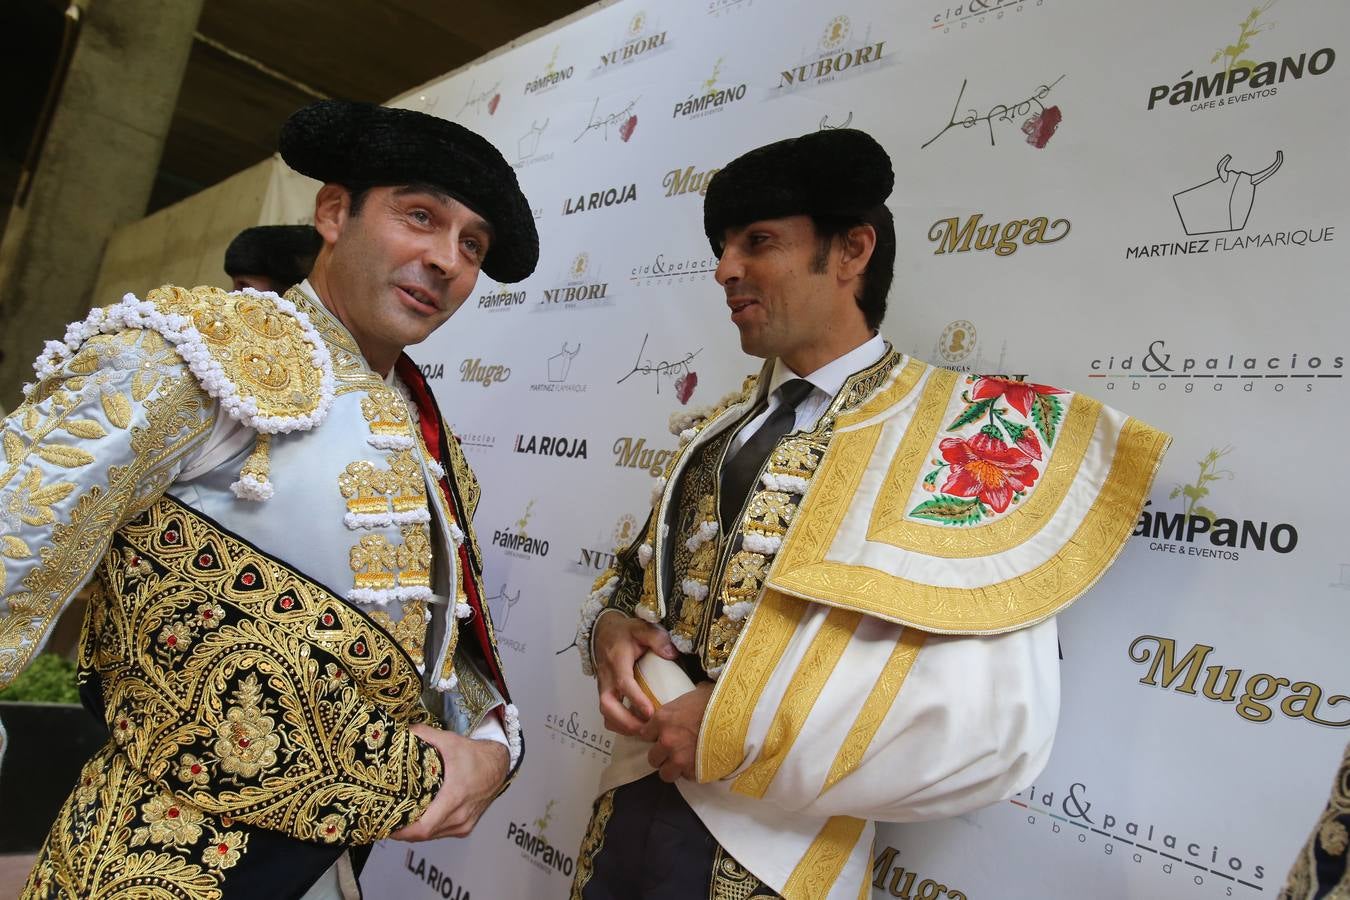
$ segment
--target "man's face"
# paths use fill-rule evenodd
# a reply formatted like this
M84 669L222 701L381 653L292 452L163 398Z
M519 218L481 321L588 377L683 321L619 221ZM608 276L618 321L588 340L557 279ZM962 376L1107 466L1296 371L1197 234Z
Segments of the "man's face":
M759 221L725 230L725 244L716 272L716 280L724 287L732 321L738 329L743 351L760 358L778 357L800 374L808 374L818 346L830 334L836 313L835 281L829 263L822 272L816 269L821 247L813 223L807 215Z
M346 208L318 223L326 242L332 243L327 264L328 299L337 315L370 357L372 350L396 356L404 347L422 342L460 307L473 289L491 238L491 228L485 220L455 199L426 187L376 187L368 191L357 214L351 214L349 201L340 204Z
M272 279L264 275L244 274L232 275L232 291L240 291L248 287L261 292L282 293L284 289Z

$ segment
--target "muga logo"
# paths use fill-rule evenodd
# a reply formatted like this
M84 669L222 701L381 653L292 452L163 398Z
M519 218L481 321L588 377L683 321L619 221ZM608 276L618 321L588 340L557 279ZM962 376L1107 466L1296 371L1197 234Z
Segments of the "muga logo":
M599 272L593 271L589 254L582 252L573 258L567 269L564 283L542 291L542 300L533 308L537 311L547 311L559 309L578 309L613 305L613 300L608 297L609 283L598 279Z
M476 382L486 388L493 384L508 381L512 369L499 364L484 364L480 358L464 359L460 367L461 378L462 382Z
M657 29L651 24L647 13L639 12L630 19L622 43L608 52L601 55L598 71L601 74L631 63L667 45L667 31Z
M1061 217L1052 221L1043 216L1027 219L1017 219L1002 223L983 224L983 213L976 213L963 220L955 217L939 220L930 227L928 239L937 245L933 255L991 250L999 257L1013 256L1021 247L1056 243L1067 237L1071 228L1070 221Z
M1209 75L1195 76L1194 70L1188 70L1175 83L1156 85L1149 90L1146 109L1162 108L1163 102L1172 107L1185 106L1192 112L1222 107L1276 96L1280 85L1288 81L1296 82L1306 75L1315 77L1326 74L1334 65L1336 54L1333 48L1327 47L1314 51L1302 50L1297 57L1285 56L1279 61L1255 62L1261 56L1252 52L1254 42L1264 33L1274 29L1275 23L1266 16L1277 0L1267 0L1264 4L1251 10L1248 16L1241 22L1235 39L1231 43L1220 35L1221 45L1210 58L1209 64L1223 67Z
M712 178L720 171L720 167L701 169L692 164L682 170L677 168L666 173L662 183L667 198L681 195L692 194L705 195Z
M612 451L615 458L614 466L643 470L653 477L660 476L668 461L675 455L675 451L650 447L646 443L645 438L622 437L615 441Z
M1350 717L1339 721L1319 716L1319 709L1330 714L1329 707L1350 702L1350 696L1330 693L1319 684L1258 672L1244 676L1244 670L1219 664L1206 665L1216 647L1196 643L1179 658L1175 639L1154 635L1141 635L1130 644L1128 653L1132 662L1149 665L1147 671L1139 681L1145 685L1226 704L1235 704L1234 711L1240 717L1252 723L1268 723L1276 710L1288 718L1330 727L1350 727ZM1203 684L1197 693L1203 671Z
M841 15L833 18L826 24L817 42L816 52L806 56L803 62L781 70L776 90L782 92L803 86L819 84L835 80L847 73L859 71L882 62L886 40L873 41L870 26L860 36L848 16Z
M964 892L930 878L921 878L917 873L895 863L900 851L895 847L887 846L884 851L874 857L872 886L878 891L887 889L887 876L890 876L889 891L892 896L907 898L922 898L932 900L945 896L952 900L969 900Z

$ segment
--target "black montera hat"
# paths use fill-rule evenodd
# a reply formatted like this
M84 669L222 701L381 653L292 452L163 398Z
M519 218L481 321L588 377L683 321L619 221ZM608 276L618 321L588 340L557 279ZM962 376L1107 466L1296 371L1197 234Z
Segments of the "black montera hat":
M704 229L714 253L720 256L726 229L759 220L799 215L830 216L858 216L883 203L893 190L894 176L889 156L876 140L861 130L850 129L827 129L772 143L747 152L716 173L707 187L704 206Z
M496 148L483 137L455 123L420 112L339 100L323 100L298 110L283 124L278 145L283 159L297 171L320 181L359 186L425 183L446 191L489 221L495 233L481 270L496 281L509 283L522 280L532 274L538 259L538 237L530 207L519 186L513 170Z
M231 277L242 275L264 275L286 289L306 278L322 245L322 238L313 226L305 225L272 225L248 228L241 232L232 240L225 253L224 270Z

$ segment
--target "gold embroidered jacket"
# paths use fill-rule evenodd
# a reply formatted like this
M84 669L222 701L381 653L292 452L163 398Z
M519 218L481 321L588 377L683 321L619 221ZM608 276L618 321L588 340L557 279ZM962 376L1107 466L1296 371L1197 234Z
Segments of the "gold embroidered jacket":
M1083 395L1020 379L957 374L891 352L850 377L814 428L781 438L729 534L719 533L720 467L734 431L764 408L769 369L717 411L681 432L682 451L670 464L645 533L597 583L583 616L581 646L601 609L619 609L661 624L716 682L699 735L696 782L679 781L681 793L724 848L765 883L788 898L856 897L867 879L873 822L946 818L1014 794L1039 772L1050 752L1059 711L1055 614L1087 590L1113 561L1132 532L1168 437ZM618 740L604 789L648 773L642 742Z
M0 431L0 687L9 682L41 647L63 608L98 569L79 650L82 696L109 725L111 740L86 766L40 854L25 896L104 896L123 892L199 898L300 893L347 847L368 844L417 819L440 787L441 758L409 731L418 722L440 721L467 732L501 706L515 769L522 745L480 588L481 565L470 522L478 488L414 366L404 358L392 386L369 370L349 334L304 291L273 295L165 288L94 312L38 358L39 381Z

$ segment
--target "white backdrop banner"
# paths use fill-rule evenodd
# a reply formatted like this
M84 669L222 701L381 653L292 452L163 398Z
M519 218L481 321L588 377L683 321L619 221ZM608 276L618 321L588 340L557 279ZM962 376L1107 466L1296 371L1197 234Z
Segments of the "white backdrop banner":
M759 365L740 353L701 227L702 192L713 172L749 148L816 129L849 126L873 133L893 155L899 260L884 333L900 350L964 371L1017 373L1093 395L1176 435L1129 547L1094 591L1061 617L1063 700L1060 733L1048 768L1019 796L955 821L880 828L873 885L878 899L1273 897L1322 805L1350 728L1350 550L1336 505L1350 486L1345 456L1350 306L1345 303L1349 86L1350 4L1287 0L1076 2L1072 0L686 0L642 3L622 0L396 101L479 130L512 161L537 218L543 253L535 275L515 286L482 280L466 306L430 341L414 349L485 488L476 523L486 556L488 596L525 729L526 759L521 776L466 841L379 845L363 879L369 898L566 897L599 772L613 748L570 642L589 586L646 515L652 480L677 444L666 425L671 413L712 403ZM273 221L307 221L314 185L297 177L276 181L266 204Z

